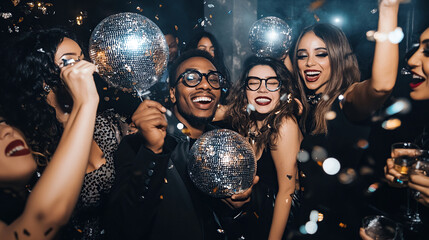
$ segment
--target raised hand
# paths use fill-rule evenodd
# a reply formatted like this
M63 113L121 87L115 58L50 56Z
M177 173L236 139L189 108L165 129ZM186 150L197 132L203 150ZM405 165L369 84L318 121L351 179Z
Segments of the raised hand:
M60 76L71 95L74 104L86 103L84 102L98 100L98 95L94 81L93 74L96 69L96 65L84 60L62 67Z
M161 153L164 143L164 139L166 135L167 121L165 116L166 108L159 103L155 101L150 100L146 100L142 102L132 116L132 120L135 126L139 131L142 135L144 139L146 147L151 150L155 153Z

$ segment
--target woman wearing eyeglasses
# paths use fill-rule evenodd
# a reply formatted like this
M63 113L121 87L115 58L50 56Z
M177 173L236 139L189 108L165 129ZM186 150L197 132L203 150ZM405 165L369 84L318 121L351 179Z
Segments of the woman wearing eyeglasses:
M257 161L257 174L261 179L255 187L264 194L258 198L262 207L259 218L260 235L258 239L280 239L285 235L284 232L289 219L290 224L290 213L296 207L299 192L298 171L296 157L299 150L302 137L297 121L297 116L299 112L299 105L294 99L297 91L292 82L293 78L282 62L268 57L263 58L251 57L244 63L244 71L239 82L237 82L232 91L234 94L229 96L231 104L226 112L226 121L232 124L232 128L248 138L253 147Z

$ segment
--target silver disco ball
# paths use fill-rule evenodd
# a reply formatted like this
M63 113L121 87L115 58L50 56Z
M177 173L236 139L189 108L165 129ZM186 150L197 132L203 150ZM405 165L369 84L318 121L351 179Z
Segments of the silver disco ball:
M169 52L167 43L163 34L157 25L147 18L141 15L134 13L119 13L108 17L101 21L92 32L89 45L89 51L91 59L98 67L99 75L112 86L127 92L135 92L140 96L158 81L166 69Z
M214 197L221 198L228 197L232 195L242 193L252 186L253 179L256 174L256 162L252 147L244 137L233 131L225 129L216 129L203 134L194 144L191 149L189 154L188 171L190 178L199 190Z
M249 43L253 52L259 57L272 57L278 59L282 58L288 51L291 46L292 42L292 30L287 23L279 18L270 16L260 19L253 24L249 32Z

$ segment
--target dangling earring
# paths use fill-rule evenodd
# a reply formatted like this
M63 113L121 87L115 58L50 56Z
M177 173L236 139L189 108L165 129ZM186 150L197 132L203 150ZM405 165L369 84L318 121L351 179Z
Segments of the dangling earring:
M51 90L50 86L46 84L43 86L44 91L47 93L49 93Z
M290 103L292 100L292 95L290 92L287 97L287 103Z

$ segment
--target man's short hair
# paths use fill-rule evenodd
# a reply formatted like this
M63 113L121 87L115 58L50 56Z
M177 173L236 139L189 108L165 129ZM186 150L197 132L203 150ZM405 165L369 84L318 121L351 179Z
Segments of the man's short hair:
M178 67L185 61L191 58L196 57L200 57L204 58L208 60L213 64L217 71L221 71L219 65L209 53L205 51L197 49L192 49L181 54L174 62L170 69L169 74L169 87L171 88L176 86L177 84L177 80L176 76ZM222 72L221 72L224 76L226 74Z

